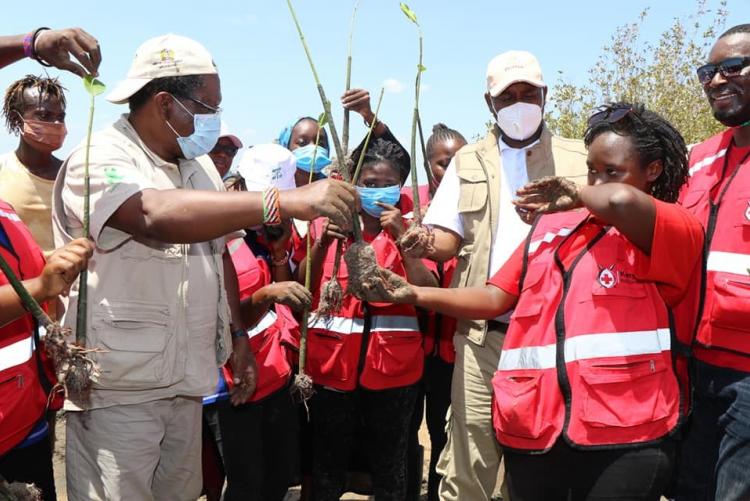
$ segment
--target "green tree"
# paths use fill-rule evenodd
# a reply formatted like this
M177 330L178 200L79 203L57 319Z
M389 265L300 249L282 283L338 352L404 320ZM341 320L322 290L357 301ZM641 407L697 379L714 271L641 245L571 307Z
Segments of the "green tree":
M709 50L724 27L727 15L726 0L720 0L714 9L708 9L708 0L698 0L695 13L684 19L675 18L671 26L661 34L656 42L641 39L641 31L649 9L644 10L635 22L618 27L611 40L588 73L589 82L579 85L569 83L561 71L548 100L547 124L555 134L572 138L582 138L588 116L597 106L610 101L641 102L648 108L663 115L679 129L688 144L699 142L721 130L722 126L713 117L695 73L696 68L705 63Z

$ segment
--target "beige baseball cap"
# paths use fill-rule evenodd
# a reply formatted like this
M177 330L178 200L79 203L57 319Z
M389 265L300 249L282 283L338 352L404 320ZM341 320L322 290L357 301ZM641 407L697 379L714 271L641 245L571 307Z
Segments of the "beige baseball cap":
M164 77L210 74L218 74L217 69L212 57L204 46L192 39L174 34L166 34L147 40L137 49L126 79L118 83L111 93L107 96L107 100L116 104L122 104L153 79Z
M546 87L543 78L541 68L538 61L534 55L525 51L507 51L493 58L489 63L487 69L487 89L492 97L496 97L511 85L520 82L525 82L538 87Z

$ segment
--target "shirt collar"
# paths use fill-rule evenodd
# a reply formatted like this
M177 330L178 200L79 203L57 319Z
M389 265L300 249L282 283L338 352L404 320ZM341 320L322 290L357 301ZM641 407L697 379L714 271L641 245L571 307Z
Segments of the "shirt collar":
M498 147L501 152L508 150L525 151L540 143L540 139L537 140L521 148L515 148L508 145L503 141L501 137L498 137Z

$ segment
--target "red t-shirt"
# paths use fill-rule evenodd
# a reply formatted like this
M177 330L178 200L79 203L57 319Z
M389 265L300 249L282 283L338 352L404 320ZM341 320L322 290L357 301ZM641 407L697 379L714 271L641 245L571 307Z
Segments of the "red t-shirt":
M699 261L703 244L703 230L698 220L682 207L676 204L654 200L656 208L656 216L651 253L638 263L636 276L639 280L656 283L658 289L668 306L674 306L682 299L696 265ZM516 296L520 295L519 286L523 263L524 250L526 242L524 240L501 268L488 282L508 293ZM566 269L578 255L602 228L602 223L591 217L563 242L558 253Z

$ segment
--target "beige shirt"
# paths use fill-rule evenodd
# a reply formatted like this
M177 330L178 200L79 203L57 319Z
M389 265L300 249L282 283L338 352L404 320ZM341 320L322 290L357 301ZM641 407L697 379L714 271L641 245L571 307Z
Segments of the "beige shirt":
M87 347L107 350L96 355L103 371L88 403L66 401L66 409L95 408L144 402L181 395L198 397L211 393L217 382L217 366L226 361L231 344L228 327L229 313L223 281L222 255L225 245L224 238L197 244L172 244L136 238L106 225L112 214L130 197L146 189L186 189L224 190L221 180L209 157L181 161L178 166L162 160L143 143L124 115L111 127L93 135L90 152L91 220L90 231L97 247L89 266ZM84 146L78 146L64 163L56 183L53 199L53 218L56 243L60 245L82 234L83 214L83 170ZM63 324L74 329L78 294L75 286Z
M24 223L29 229L34 239L47 256L54 248L51 214L51 204L54 181L45 179L32 174L18 159L14 151L0 156L0 198L14 207L16 212Z

